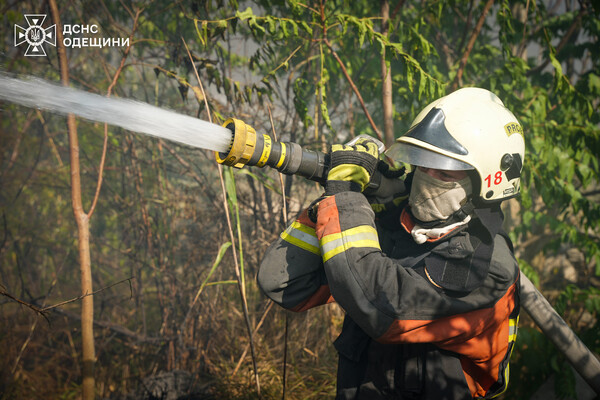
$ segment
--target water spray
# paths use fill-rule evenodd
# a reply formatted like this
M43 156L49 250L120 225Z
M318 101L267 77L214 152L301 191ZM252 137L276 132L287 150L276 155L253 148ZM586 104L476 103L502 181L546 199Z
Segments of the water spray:
M131 131L169 140L195 147L221 152L227 150L232 139L232 132L222 126L137 101L115 98L111 98L63 86L37 78L29 77L25 79L19 79L0 73L0 99L32 108L46 110L66 115L73 114L92 121L103 122L124 128Z

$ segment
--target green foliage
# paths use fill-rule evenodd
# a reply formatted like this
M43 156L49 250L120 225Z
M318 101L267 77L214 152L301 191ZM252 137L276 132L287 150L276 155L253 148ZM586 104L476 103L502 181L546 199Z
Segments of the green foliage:
M316 9L290 1L293 14L284 13L285 17L268 13L278 8L265 4L260 4L265 11L259 15L251 6L220 19L194 21L199 40L205 47L216 46L209 41L216 39L224 27L231 34L249 33L259 47L249 59L249 67L262 75L260 82L263 90L270 94L274 92L273 81L278 82L287 76L293 78L294 102L296 110L304 123L304 130L316 123L324 123L329 131L327 141L336 130L331 121L337 115L330 115L331 104L337 109L338 105L330 99L345 99L348 85L341 73L341 67L323 45L315 43L315 38L326 37L335 49L345 57L344 66L349 72L364 70L360 77L372 75L376 85L379 81L377 69L369 65L385 50L389 62L400 63L407 71L409 78L402 86L418 87L417 96L424 101L443 94L443 84L424 69L416 57L428 58L433 50L433 46L413 25L401 23L408 34L411 45L415 52L411 54L403 50L404 37L399 41L392 41L390 36L385 37L379 33L375 26L376 18L355 16L353 8L367 13L374 11L368 3L358 3L354 6L341 8L326 4L322 14ZM367 103L378 101L379 93L361 85L361 92ZM315 114L311 114L311 102L316 103ZM321 132L322 128L316 127L316 132Z

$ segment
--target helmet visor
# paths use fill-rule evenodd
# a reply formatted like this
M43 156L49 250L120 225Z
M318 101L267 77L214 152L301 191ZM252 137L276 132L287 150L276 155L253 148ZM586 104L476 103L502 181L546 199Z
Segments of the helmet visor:
M385 153L385 155L395 161L398 161L421 167L445 170L471 170L475 168L471 165L461 161L420 147L405 143L394 143Z

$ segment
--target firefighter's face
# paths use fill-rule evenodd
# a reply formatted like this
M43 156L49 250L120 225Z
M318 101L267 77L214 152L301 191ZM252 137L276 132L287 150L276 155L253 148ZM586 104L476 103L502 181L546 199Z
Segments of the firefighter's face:
M467 172L461 170L455 171L457 170L445 170L430 168L422 167L418 167L421 171L434 178L442 181L449 182L453 182L458 181L467 177Z

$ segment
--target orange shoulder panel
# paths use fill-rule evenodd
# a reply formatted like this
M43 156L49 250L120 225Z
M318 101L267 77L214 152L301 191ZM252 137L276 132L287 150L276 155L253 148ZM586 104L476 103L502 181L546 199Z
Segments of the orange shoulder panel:
M316 230L317 236L319 240L323 237L332 234L341 233L338 208L335 199L335 195L330 197L326 198L320 202L318 210L318 220Z
M484 396L487 391L498 378L499 366L506 355L509 343L509 317L515 306L514 296L517 282L512 285L501 299L491 308L481 309L458 315L445 317L435 320L396 320L377 341L384 343L431 343L443 349L457 353L462 356L461 362L467 382L474 396Z
M328 285L322 285L312 296L298 305L289 310L296 312L301 312L320 305L327 304L335 301L333 297L330 292Z
M300 215L298 216L297 221L304 225L314 229L316 225L314 222L312 222L308 215L308 209L304 209Z

